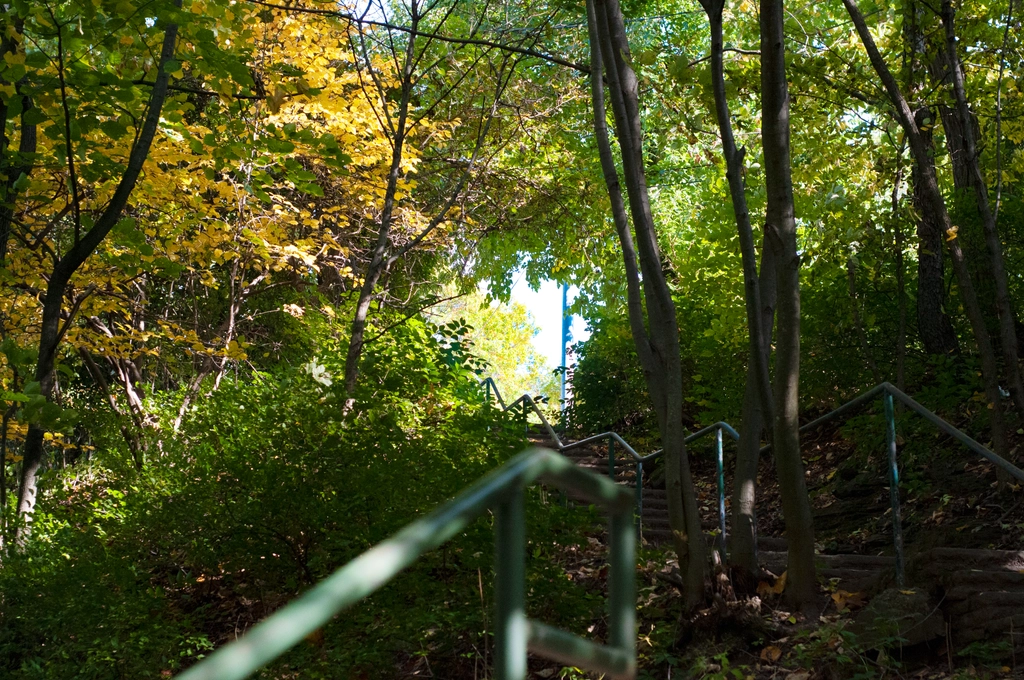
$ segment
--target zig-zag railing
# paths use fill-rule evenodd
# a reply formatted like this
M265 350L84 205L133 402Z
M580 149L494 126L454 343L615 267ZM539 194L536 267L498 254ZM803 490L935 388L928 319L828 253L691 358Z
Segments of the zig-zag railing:
M606 438L609 443L609 480L574 465L568 458L545 449L530 448L481 479L459 495L355 559L235 640L178 676L178 680L243 680L328 622L335 615L376 591L426 552L444 544L480 515L492 509L495 515L496 601L494 676L497 680L526 680L526 651L603 674L608 678L628 680L636 677L635 628L635 537L632 529L634 508L641 514L643 465L663 455L662 450L642 457L615 432L606 432L565 446L531 397L524 395L507 406L489 377L483 383L506 411L521 403L524 421L527 407L532 408L561 452ZM525 618L525 539L524 488L539 481L576 493L610 513L609 599L608 645L603 645ZM1024 472L944 420L889 383L883 383L801 428L804 433L853 412L881 394L887 423L887 440L898 584L904 583L904 562L898 488L899 480L893 399L1022 482ZM716 434L722 538L724 544L724 482L722 470L722 431L738 439L735 429L721 421L687 437L688 442L712 432ZM628 452L637 464L636 495L615 483L615 443Z
M528 406L538 416L548 435L561 453L585 446L594 442L606 440L608 448L608 463L609 477L614 479L616 472L616 443L633 459L636 471L634 492L636 510L635 519L638 536L642 530L644 466L664 456L664 451L660 449L645 456L638 453L617 433L612 431L602 433L568 444L563 443L534 400L526 393L510 404L505 403L493 378L488 377L481 381L481 386L485 387L488 403L492 394L504 411L514 411L516 406L520 406L525 421ZM689 444L707 435L715 434L715 441L719 520L719 543L724 556L726 537L726 517L723 449L723 431L736 441L740 437L732 426L724 422L717 422L685 437L684 442Z
M894 398L942 432L954 438L973 452L997 466L1019 481L1024 482L1024 471L967 435L888 382L883 382L826 414L801 427L800 433L810 432L829 422L851 414L878 397L882 397L887 428L887 456L897 582L901 587L905 582L905 562L899 490L899 470L896 440ZM524 419L526 406L531 407L540 418L549 435L562 453L605 438L608 442L609 477L615 477L615 443L621 446L636 462L636 478L635 499L637 527L639 531L643 508L643 466L664 454L660 450L646 456L640 455L615 432L607 432L568 444L562 443L533 400L527 394L506 406L493 380L488 378L481 383L487 386L488 401L492 390L504 410L511 410L518 404L523 404ZM735 439L739 438L735 429L725 422L717 422L686 437L687 444L711 433L716 435L720 544L723 556L725 551L726 520L722 443L722 431ZM762 455L771 449L771 444L761 448Z
M905 564L899 491L899 474L895 420L894 397L911 411L915 412L943 433L947 434L966 446L971 451L991 462L1018 480L1024 481L1024 472L1020 469L949 423L888 382L883 382L828 413L801 427L800 433L812 431L825 424L844 416L848 416L881 394L886 421L887 441L887 457L897 583L900 587L905 584ZM772 447L768 445L760 449L763 454Z

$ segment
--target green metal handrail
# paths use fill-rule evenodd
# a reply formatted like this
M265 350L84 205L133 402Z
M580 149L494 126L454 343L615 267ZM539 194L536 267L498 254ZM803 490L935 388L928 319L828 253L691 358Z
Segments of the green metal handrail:
M486 388L487 402L490 403L492 389L502 411L514 411L515 407L521 405L521 413L527 432L529 427L526 422L527 412L527 407L531 408L540 419L548 434L558 449L562 449L562 443L556 432L532 397L528 394L524 394L510 404L506 404L495 382L491 376L480 381L480 385Z
M896 560L896 579L899 586L905 585L905 562L899 492L899 476L895 421L894 398L937 428L960 442L973 452L993 463L1018 480L1024 481L1024 471L967 435L888 382L883 382L828 413L802 426L799 430L801 434L811 431L842 416L847 416L869 403L878 396L882 397L886 421L886 427L890 496L892 515L894 548ZM761 454L771 449L771 443L761 448Z
M561 453L598 441L607 440L609 477L614 479L616 474L615 465L615 447L617 442L633 459L636 466L635 497L636 514L635 516L637 535L642 535L643 491L643 477L644 465L656 460L664 455L664 450L660 449L645 456L638 453L617 433L612 431L602 433L568 444L564 444L532 398L526 393L510 404L506 405L496 384L492 377L487 377L479 383L486 388L487 401L490 402L492 390L503 411L509 411L521 404L524 423L528 406L538 415L549 436ZM730 424L719 421L687 436L684 440L685 445L710 434L715 434L716 446L716 466L719 507L719 539L721 554L725 555L726 543L726 518L724 468L722 433L726 433L734 440L738 441L740 435Z
M242 680L275 659L344 610L376 591L425 553L440 546L465 529L471 521L490 510L494 510L496 550L496 616L494 640L494 679L499 680L526 680L527 651L566 664L605 674L607 678L630 680L636 676L635 627L635 539L632 529L632 494L614 482L574 465L570 460L548 449L530 448L487 475L459 495L345 565L235 641L229 643L177 677L181 680ZM525 617L525 539L524 488L538 481L570 491L607 510L610 516L609 553L608 644L604 646Z
M905 581L905 561L899 491L899 472L896 439L894 398L937 428L960 442L973 452L991 462L1019 481L1024 482L1024 471L978 442L922 405L890 383L883 382L828 413L799 428L801 433L813 431L824 424L853 413L881 395L886 419L887 453L897 583L902 586ZM492 387L499 401L506 410L519 403L531 405L542 419L561 453L598 441L608 440L609 477L615 477L615 446L617 442L636 462L636 480L635 497L637 530L639 536L643 509L643 466L663 455L661 450L641 457L617 432L605 432L564 446L532 400L526 395L507 407L501 399L497 386L491 378L486 378L489 399ZM740 435L728 423L718 422L686 437L686 444L714 432L716 441L719 513L720 547L724 554L726 546L726 519L722 440L723 431L737 441ZM762 455L771 449L770 443L760 449Z

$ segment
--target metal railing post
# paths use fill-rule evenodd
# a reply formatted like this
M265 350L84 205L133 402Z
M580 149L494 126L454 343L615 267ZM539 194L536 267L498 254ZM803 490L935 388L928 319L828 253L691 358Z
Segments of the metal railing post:
M716 429L715 436L717 476L718 495L719 505L720 555L724 563L726 557L726 518L725 495L724 467L722 430L720 427Z
M608 601L609 619L608 642L612 647L625 652L634 660L637 635L635 620L636 604L635 537L632 531L629 512L615 512L611 517L609 532L610 541L609 550L609 592Z
M496 596L496 614L494 644L494 679L499 680L525 680L527 669L527 621L525 613L525 528L524 495L522 488L518 488L495 510L496 570L495 590Z
M642 525L643 503L643 462L637 462L636 465L635 511L635 519L637 539L638 542L642 540Z
M615 461L615 441L610 435L608 438L608 466L609 478L614 482L616 478Z
M897 445L895 429L895 420L893 400L892 394L886 389L883 393L884 408L887 425L888 460L890 477L889 481L892 518L893 535L896 563L896 579L898 587L903 587L905 583L905 573L904 552L899 491L899 474L897 456Z

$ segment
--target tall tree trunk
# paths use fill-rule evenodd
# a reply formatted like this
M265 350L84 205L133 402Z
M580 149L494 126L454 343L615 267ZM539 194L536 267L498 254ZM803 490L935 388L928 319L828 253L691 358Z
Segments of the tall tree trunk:
M345 412L351 410L364 342L368 315L376 287L384 271L387 261L387 251L390 240L396 191L400 177L407 131L410 101L412 96L414 63L419 17L415 1L411 6L412 22L402 66L401 87L398 115L392 131L392 154L376 240L363 278L350 331L349 343L346 355L344 383L347 397Z
M178 28L176 24L167 24L158 65L158 72L152 89L145 119L130 153L126 169L106 208L94 224L55 264L47 285L43 306L35 379L40 385L40 394L52 400L55 381L55 366L57 351L64 331L73 321L73 316L68 318L63 329L61 323L63 300L72 276L94 251L118 221L137 182L155 136L169 84L169 74L164 65L173 58ZM22 451L24 456L18 498L18 513L24 528L28 525L35 506L39 474L44 458L44 429L37 424L30 424Z
M964 148L969 174L982 224L990 269L995 285L995 300L999 319L1000 339L1004 362L1004 372L1019 413L1024 420L1024 385L1021 375L1017 350L1016 320L1010 297L1001 243L989 201L986 183L980 167L979 151L977 147L974 117L970 110L966 95L963 71L956 45L954 21L954 10L950 0L942 0L942 19L945 30L947 55L951 82L956 101L956 108L963 133Z
M737 458L732 499L731 526L729 563L732 567L756 575L758 566L757 555L756 503L757 477L760 461L761 435L771 417L762 410L763 399L759 395L755 364L751 361L748 365L742 410L740 438L737 447ZM764 331L760 351L766 364L770 355L771 339L776 303L776 278L775 255L765 236L762 245L759 281L761 327Z
M931 222L926 216L929 212L924 204L927 200L922 186L921 171L915 157L913 153L911 170L912 202L917 219L917 238L918 282L916 314L919 336L928 354L949 355L958 352L958 340L946 309L946 290L943 248L944 231L941 224ZM904 53L905 85L907 96L912 100L925 98L921 74L932 71L934 64L921 22L932 14L914 0L910 0L904 6L903 33L906 49ZM921 107L915 113L915 120L924 144L934 154L932 133L935 123L933 112L927 107Z
M648 197L643 159L637 78L629 64L629 53L621 10L616 0L587 0L588 23L591 46L591 80L593 95L595 129L603 172L612 206L613 217L622 247L627 277L628 305L631 330L657 417L666 457L668 505L674 544L685 579L685 600L689 607L703 601L707 559L698 506L687 456L682 418L682 369L675 307L664 275ZM602 72L607 76L633 227L636 233L637 246L635 250L606 126Z
M745 192L743 159L744 151L736 147L726 89L723 58L723 18L724 0L700 0L709 20L711 39L711 74L717 120L726 164L726 171L741 250L749 340L747 383L743 403L743 428L739 444L734 482L730 563L734 567L753 573L757 570L755 508L761 430L772 421L772 399L768 368L768 333L762 320L762 286L766 265L771 271L771 288L774 292L774 261L771 247L763 250L762 275L759 280L753 234ZM773 294L770 308L775 308ZM769 311L769 329L772 315Z
M817 594L812 518L800 448L799 417L800 305L799 266L790 160L789 98L786 74L782 0L760 0L762 127L762 138L767 196L766 229L776 255L777 308L773 443L788 543L788 577L786 595L789 603L802 608L812 607Z
M905 391L906 331L907 327L907 298L905 288L904 256L903 252L904 244L903 230L900 218L900 206L899 193L903 178L903 167L902 162L905 146L902 142L897 152L895 175L891 200L891 225L893 233L894 264L896 272L898 317L898 325L896 343L896 384L898 389Z
M7 133L8 105L6 101L0 101L0 176L5 177L0 186L0 268L6 259L15 210L17 192L15 184L22 174L27 175L31 172L32 164L28 159L37 150L37 125L28 123L33 105L31 98L27 96L22 96L22 112L20 116L20 140L17 154L9 154L10 138ZM6 35L0 40L0 57L22 53L22 59L24 54L24 45L14 37L24 35L24 19L16 18L12 23L13 32ZM16 87L16 91L20 90L21 83L9 83L0 75L0 84Z
M958 224L958 236L990 334L999 333L999 321L996 297L996 284L986 250L984 231L978 212L972 185L971 161L966 139L964 126L956 107L939 104L937 108L942 124L946 149L949 156L955 196L956 210L951 218ZM943 38L939 51L939 56L931 61L932 85L937 89L951 86L951 70ZM977 120L971 115L971 127L977 131Z
M912 173L913 203L918 216L917 224L918 246L918 280L917 313L919 335L926 350L929 354L946 355L958 352L958 341L948 314L945 310L945 298L946 294L943 250L944 226L935 217L935 211L928 208L929 199L925 185L925 171L915 153ZM933 165L934 146L931 131L934 120L931 110L923 107L914 114L915 125L919 128L920 143L925 149L929 164Z
M916 119L877 47L862 15L854 0L843 0L874 68L885 88L909 143L919 171L918 186L922 195L922 219L941 226L947 238L950 253L959 289L981 359L983 380L990 411L993 447L998 455L1007 457L1008 449L1004 419L998 383L998 369L994 347L989 336L959 242L950 220L944 199L939 188L933 159L929 147Z
M745 192L743 150L737 148L733 133L725 83L723 56L723 16L724 0L702 0L702 4L709 18L711 33L711 64L712 82L718 125L722 141L723 155L726 162L727 176L740 245L744 279L745 303L748 322L750 356L757 380L757 386L763 409L770 419L772 397L767 360L759 350L765 344L763 339L766 334L760 320L760 292L754 240Z

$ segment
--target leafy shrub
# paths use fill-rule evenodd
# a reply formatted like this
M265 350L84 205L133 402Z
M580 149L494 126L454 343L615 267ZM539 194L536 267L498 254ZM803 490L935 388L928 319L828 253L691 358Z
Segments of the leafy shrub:
M647 433L656 432L657 424L651 409L647 389L628 325L623 318L603 318L592 323L592 336L585 342L575 345L576 363L572 373L572 395L565 412L567 427L573 431L590 433L611 430L622 432Z
M176 436L164 427L159 454L141 474L121 465L114 432L93 461L51 474L50 491L41 497L31 537L24 549L9 551L0 570L0 676L19 679L161 677L236 635L356 555L446 499L524 446L519 424L484 403L472 358L446 330L412 319L368 346L355 408L345 416L341 348L328 336L319 339L322 356L297 367L225 378L218 390L197 401ZM492 562L490 520L482 519L444 548L428 556L367 603L356 606L323 630L324 637L299 647L280 664L304 663L303 677L337 677L338 667L386 678L397 664L428 657L451 659L486 648ZM551 542L570 543L593 517L545 505L530 494L532 608L555 624L577 619L597 607L594 595L573 591L548 561ZM169 424L177 410L168 403L163 418Z

